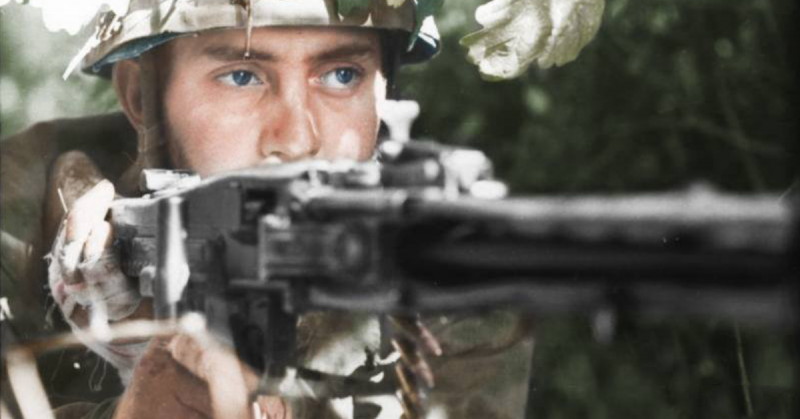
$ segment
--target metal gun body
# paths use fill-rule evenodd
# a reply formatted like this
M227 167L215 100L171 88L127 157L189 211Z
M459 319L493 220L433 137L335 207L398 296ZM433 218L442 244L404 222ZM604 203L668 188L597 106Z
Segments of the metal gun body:
M386 164L305 162L233 172L187 186L163 190L146 197L115 201L111 213L125 273L139 279L143 294L152 293L153 275L144 274L166 250L158 247L159 201L181 197L187 263L191 273L178 309L205 312L211 326L229 330L238 347L241 339L261 341L279 317L289 340L293 316L308 310L339 310L384 313L432 313L506 308L537 312L591 312L611 305L651 315L690 314L717 315L791 325L796 319L797 212L774 196L740 197L699 189L676 193L612 197L593 196L484 199L463 192L486 176L452 172L440 157L418 152L411 158ZM286 342L245 346L253 349L250 358L286 347Z

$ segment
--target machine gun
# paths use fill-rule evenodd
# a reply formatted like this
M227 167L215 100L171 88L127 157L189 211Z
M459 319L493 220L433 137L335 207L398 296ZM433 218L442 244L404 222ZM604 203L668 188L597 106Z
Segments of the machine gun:
M491 177L491 164L481 152L426 142L385 141L380 148L380 160L360 163L309 161L248 169L203 180L181 172L147 172L144 178L145 197L115 201L110 212L125 273L139 279L143 295L154 295L157 317L171 317L186 311L204 312L211 329L231 340L241 357L256 368L278 376L291 364L296 316L310 310L342 310L384 314L461 312L498 308L540 312L626 310L647 315L684 314L715 315L792 325L796 322L798 214L788 201L769 195L738 197L699 187L685 192L613 197L592 196L507 198L505 186Z

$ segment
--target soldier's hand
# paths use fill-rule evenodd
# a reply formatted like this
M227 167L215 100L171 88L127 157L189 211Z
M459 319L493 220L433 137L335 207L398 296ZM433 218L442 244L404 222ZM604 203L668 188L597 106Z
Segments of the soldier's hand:
M142 298L131 280L122 273L117 255L112 247L113 232L111 226L105 219L115 195L113 183L103 179L95 164L84 154L79 152L70 152L59 157L54 164L49 184L46 225L53 224L55 219L62 219L49 256L48 278L54 299L61 309L65 318L80 339L88 346L119 369L123 379L127 378L136 360L144 351L147 341L125 342L108 342L104 339L109 335L109 323L133 317L146 317L150 311L151 304L142 304Z
M260 396L254 402L249 399L250 392L256 388L258 380L256 375L236 358L232 352L208 338L185 335L177 335L172 337L154 339L148 348L134 372L131 382L116 409L115 419L205 418L224 419L291 419L291 408L279 397Z

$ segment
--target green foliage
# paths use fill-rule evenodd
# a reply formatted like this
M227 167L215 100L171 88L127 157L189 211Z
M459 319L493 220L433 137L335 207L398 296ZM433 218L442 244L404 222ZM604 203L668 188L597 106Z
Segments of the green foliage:
M788 46L794 3L788 0L735 3L713 0L699 2L658 0L635 2L624 0L610 0L598 35L575 61L559 68L531 69L518 79L497 84L481 80L476 68L465 64L465 51L456 40L477 28L471 16L480 0L449 2L440 20L445 50L433 63L405 70L406 94L421 101L423 113L416 126L416 133L456 143L473 145L490 152L501 178L509 179L517 192L553 192L650 190L682 187L696 181L707 181L725 190L785 190L796 179L799 157L795 142L797 133L794 67Z
M531 400L533 417L562 418L590 417L595 418L639 417L656 418L725 418L746 417L746 411L737 357L738 351L733 324L720 322L701 323L684 321L656 322L630 321L621 325L612 343L600 344L595 341L584 319L542 319L537 328L537 345L534 360L535 375ZM753 399L753 417L768 418L791 418L796 410L796 389L791 368L796 362L791 351L791 337L766 334L753 327L744 330L742 351L751 381L748 389Z
M352 13L356 10L365 10L369 8L370 0L337 0L337 12L342 15L346 16Z
M34 122L61 117L75 117L105 112L117 108L116 97L108 81L84 75L77 71L65 82L61 77L70 60L80 49L86 37L70 37L62 33L52 34L43 27L40 9L11 3L0 8L0 105L0 132L3 137L18 131Z

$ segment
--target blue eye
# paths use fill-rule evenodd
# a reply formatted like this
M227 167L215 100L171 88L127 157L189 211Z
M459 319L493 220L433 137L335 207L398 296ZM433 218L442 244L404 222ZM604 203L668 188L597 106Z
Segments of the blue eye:
M243 86L249 84L253 77L253 74L248 72L242 71L236 71L231 74L233 80L236 85Z
M356 69L351 67L339 67L322 75L321 80L323 85L337 89L342 89L350 87L357 83L361 76L360 72Z
M238 87L244 87L260 85L263 83L255 74L249 71L241 70L237 70L225 74L217 78L225 84Z
M347 84L351 82L355 77L355 73L353 69L347 68L341 68L335 70L335 76L337 81L343 84Z

